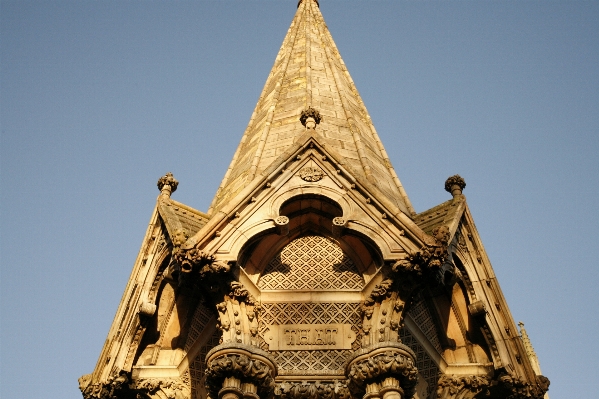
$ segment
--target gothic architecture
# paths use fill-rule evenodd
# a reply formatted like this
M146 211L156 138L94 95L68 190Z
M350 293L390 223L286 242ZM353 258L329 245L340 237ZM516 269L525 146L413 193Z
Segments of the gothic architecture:
M316 0L301 0L244 135L207 213L200 212L171 198L179 183L170 172L157 181L160 193L137 260L95 370L78 380L84 399L264 399L269 398L292 399L399 399L544 398L550 381L542 375L527 334L517 329L476 229L463 192L466 183L459 175L449 177L444 185L451 199L422 213L415 212L391 164L364 105L327 28Z

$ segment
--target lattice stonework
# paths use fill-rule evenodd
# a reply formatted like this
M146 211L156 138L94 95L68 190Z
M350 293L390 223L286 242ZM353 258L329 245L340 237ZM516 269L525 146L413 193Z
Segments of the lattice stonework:
M408 313L438 352L442 353L441 345L438 336L438 332L431 315L424 301L421 297L418 297Z
M202 302L197 307L194 313L189 333L185 344L184 349L187 352L199 336L206 326L213 314Z
M403 328L400 332L401 341L415 352L416 356L416 366L420 375L426 380L428 388L427 395L424 397L429 397L430 394L436 387L439 375L439 371L438 367L421 345L407 328Z
M317 290L338 289L361 290L364 285L364 281L359 271L353 262L336 243L322 236L305 236L294 240L284 247L282 251L269 262L259 281L259 287L264 290L297 290L306 289Z
M352 346L352 350L289 351L272 351L281 375L303 375L316 374L342 376L344 372L343 368L346 360L355 350L360 349L361 335L360 325L361 321L358 303L263 303L259 331L261 338L266 334L269 325L302 324L351 324L357 337ZM264 350L269 350L266 342L262 339L261 346Z
M191 399L201 399L205 393L203 386L203 381L206 364L206 355L210 350L219 344L222 334L220 330L216 330L205 345L200 350L198 354L190 365L189 367L191 379L192 394Z

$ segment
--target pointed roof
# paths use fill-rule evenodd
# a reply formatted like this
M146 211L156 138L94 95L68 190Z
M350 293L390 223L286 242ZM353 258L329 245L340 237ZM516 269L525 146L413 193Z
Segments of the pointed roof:
M324 145L332 148L354 166L355 171L377 186L380 191L410 217L416 214L396 174L360 97L331 36L315 0L305 0L300 3L244 134L208 212L209 215L229 201L286 151L306 130L299 119L302 110L313 107L321 114L322 119L316 130L316 139Z

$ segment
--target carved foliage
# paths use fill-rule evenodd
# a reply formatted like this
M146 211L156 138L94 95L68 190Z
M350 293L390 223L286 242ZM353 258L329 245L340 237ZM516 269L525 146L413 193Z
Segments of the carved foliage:
M300 116L300 121L304 127L305 125L306 127L306 122L308 118L313 118L316 124L319 124L321 120L321 116L319 112L315 109L311 107L308 108L304 110L303 110Z
M321 382L310 383L304 382L284 382L278 385L275 389L275 396L282 399L349 399L351 396L347 385L339 382L338 380L331 383Z
M411 254L393 264L389 276L374 288L369 297L365 300L362 308L364 336L363 345L371 345L381 342L391 341L396 342L400 340L398 334L403 325L404 313L410 306L418 292L427 284L439 284L438 272L448 259L448 249L447 244L449 237L449 231L447 227L443 226L433 230L434 243L424 246L421 250Z
M397 378L407 398L412 397L415 388L418 381L418 371L414 363L413 357L398 351L390 350L383 353L379 353L361 360L352 362L348 371L348 377L350 381L349 387L352 392L356 396L364 392L366 385L375 382L381 381L388 377Z
M479 393L486 389L489 384L489 378L482 376L460 376L444 375L439 380L437 388L437 398L441 399L472 399Z
M109 377L108 380L103 383L100 382L91 384L92 375L88 374L79 378L79 387L83 395L84 399L117 399L119 395L119 392L127 387L128 377L124 374Z
M175 399L189 399L191 392L189 385L178 379L161 379L153 378L151 379L141 379L136 381L131 387L133 389L139 394L138 398L146 397L147 398L157 398L164 399L162 398Z
M236 281L229 282L230 289L223 302L216 304L219 320L217 326L223 333L222 338L223 342L229 342L242 343L255 346L259 346L258 337L258 318L261 308L257 306L253 297L242 284Z
M453 175L446 180L445 185L445 190L450 193L454 190L453 186L458 186L460 191L461 191L466 187L466 183L464 179L459 175Z
M509 373L501 373L497 379L497 389L493 391L499 391L507 399L542 399L549 388L549 379L541 375L537 376L535 383L530 383L522 378Z
M177 187L179 183L174 177L172 173L168 172L167 174L163 176L158 180L157 185L158 189L162 191L165 186L170 186L170 191L172 192L176 191Z
M270 397L275 386L270 367L258 359L251 359L247 356L243 354L225 354L214 359L207 365L206 375L206 388L209 393L211 398L217 398L220 390L223 386L224 379L233 377L238 379L243 382L247 382L256 385L260 397Z

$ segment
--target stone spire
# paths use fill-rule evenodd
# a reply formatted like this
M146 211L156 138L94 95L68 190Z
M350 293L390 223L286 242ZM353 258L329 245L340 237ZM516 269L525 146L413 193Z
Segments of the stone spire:
M300 120L303 110L315 109L322 118L314 129L313 135L318 142L333 150L351 164L355 172L366 178L405 213L411 217L415 212L392 166L370 118L323 19L316 0L304 0L299 2L297 11L281 47L271 71L236 152L208 212L213 212L235 196L291 146L307 129Z

